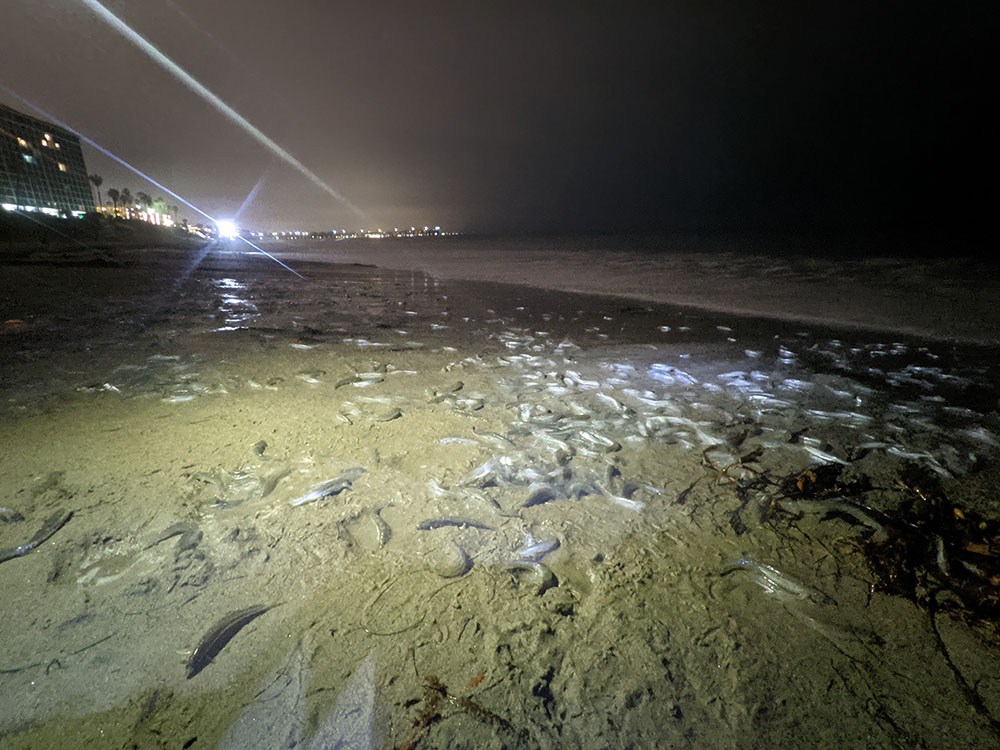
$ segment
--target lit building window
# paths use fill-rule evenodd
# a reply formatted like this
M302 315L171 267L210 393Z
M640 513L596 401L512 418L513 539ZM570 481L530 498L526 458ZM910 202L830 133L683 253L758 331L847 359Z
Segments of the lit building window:
M64 172L68 171L67 170L67 166L63 163L59 162L58 165L59 171Z

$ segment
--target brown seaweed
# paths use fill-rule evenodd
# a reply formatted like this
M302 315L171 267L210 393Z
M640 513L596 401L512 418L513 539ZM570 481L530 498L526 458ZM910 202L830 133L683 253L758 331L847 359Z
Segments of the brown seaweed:
M394 746L394 750L415 750L429 734L431 728L445 718L442 704L450 705L462 712L513 736L520 747L527 743L530 735L523 729L518 729L505 719L483 707L471 698L452 695L443 683L436 676L429 676L425 679L423 709L413 723L416 732L409 741ZM478 685L481 679L474 679L474 685L470 683L470 688Z
M886 540L869 540L863 547L879 590L906 597L925 609L939 608L950 610L970 623L1000 623L1000 521L987 518L950 502L937 479L912 468L899 479L897 487L908 496L900 514L889 526ZM949 591L951 595L938 602L938 592Z
M240 630L252 621L269 610L276 605L257 605L229 613L219 620L206 634L192 653L187 664L187 678L191 679L203 670Z
M868 533L858 545L872 574L871 590L908 599L922 612L939 651L969 703L1000 737L1000 719L995 717L974 683L970 683L952 657L938 627L937 615L945 611L972 626L995 635L1000 624L1000 522L950 502L938 478L912 463L902 470L893 488L903 493L903 502L890 516L859 504L855 498L873 487L865 475L846 483L841 481L839 469L824 466L784 478L780 486L785 497L801 499L799 505L814 503L825 511L836 510L830 499L843 498L843 506L852 513L824 512L823 518L838 515L847 522L878 525L879 534ZM871 518L871 522L859 520L856 510Z
M784 478L781 483L781 493L787 497L797 499L822 499L844 497L855 497L871 490L872 486L868 477L864 476L846 482L841 481L845 466L837 464L824 464Z

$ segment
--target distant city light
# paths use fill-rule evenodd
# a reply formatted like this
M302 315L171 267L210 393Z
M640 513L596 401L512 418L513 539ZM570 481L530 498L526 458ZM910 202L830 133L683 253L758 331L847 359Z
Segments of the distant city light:
M216 225L220 239L232 239L238 237L239 231L234 221L225 219L216 220Z
M362 228L352 232L344 228L338 229L314 230L273 230L266 232L260 232L243 229L240 234L241 238L251 237L280 239L285 240L319 240L372 239L436 237L454 236L461 233L444 231L440 225L425 225L423 230L413 227L409 231L395 227L390 231L381 227L373 228Z

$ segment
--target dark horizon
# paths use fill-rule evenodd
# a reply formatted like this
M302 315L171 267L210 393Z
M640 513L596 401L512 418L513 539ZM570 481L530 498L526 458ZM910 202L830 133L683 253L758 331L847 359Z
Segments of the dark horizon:
M108 1L105 6L362 212L358 214L309 181L184 86L78 0L69 4L16 0L0 39L11 61L0 83L218 217L232 216L258 186L240 221L253 229L373 228L431 224L466 233L785 232L824 235L983 237L993 192L976 190L986 168L990 56L997 16L980 2L945 11L928 4L894 3L874 9L858 2L808 6L776 1L747 8L715 3L521 3L471 6L445 1L410 9L352 3L244 3L236 18L222 4L171 0L152 6ZM111 186L158 191L89 147L87 165ZM4 103L26 112L24 104L0 93Z

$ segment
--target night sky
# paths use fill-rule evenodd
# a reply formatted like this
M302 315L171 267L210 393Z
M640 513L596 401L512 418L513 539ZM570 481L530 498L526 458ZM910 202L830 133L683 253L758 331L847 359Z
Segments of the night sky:
M997 37L997 10L986 2L652 2L367 2L287 0L106 0L107 7L361 210L360 215L319 189L163 70L77 0L5 0L0 27L0 83L70 125L217 217L233 215L259 182L259 191L240 217L243 225L258 229L396 227L430 224L465 232L796 229L917 231L977 227L994 211L995 188L981 189L995 162L994 122L985 115L998 98L990 50ZM88 147L88 167L112 186L163 194ZM26 105L0 89L0 101L27 112Z

